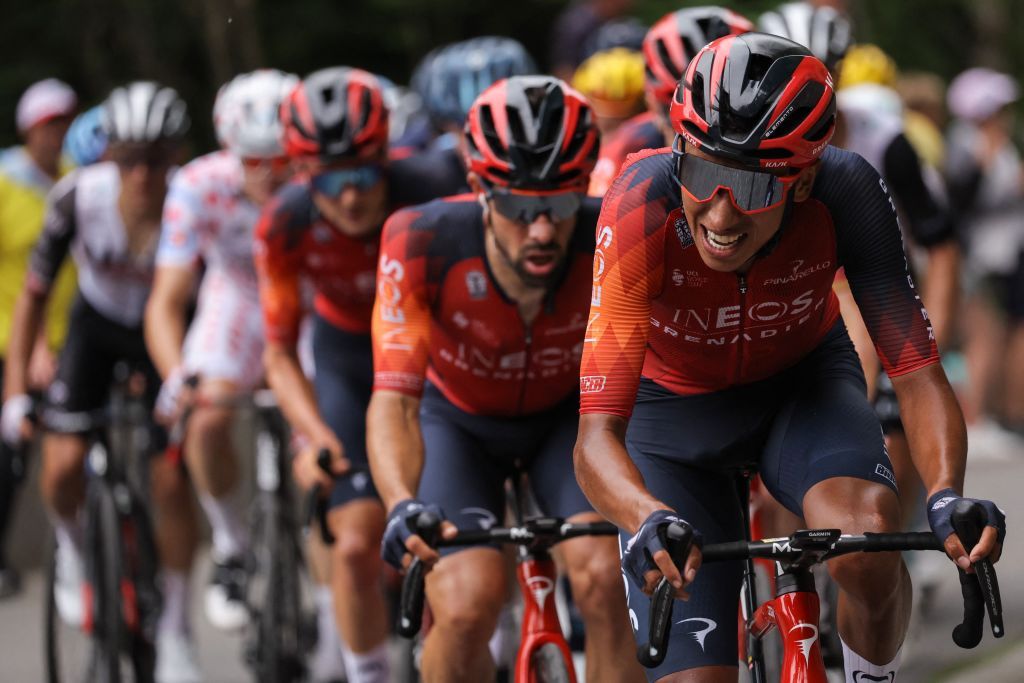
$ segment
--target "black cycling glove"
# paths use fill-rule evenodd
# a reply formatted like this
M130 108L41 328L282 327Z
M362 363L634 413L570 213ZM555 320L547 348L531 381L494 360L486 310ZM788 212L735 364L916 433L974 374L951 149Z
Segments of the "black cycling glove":
M386 528L384 532L382 543L382 558L397 569L402 570L402 559L408 551L405 545L406 540L416 533L416 524L420 514L427 512L434 514L438 519L444 519L444 515L440 507L435 504L426 504L414 499L407 499L397 504L389 514Z
M956 493L953 489L949 488L937 492L930 497L927 504L928 521L933 532L943 544L954 531L951 520L953 511L958 501L965 500L980 504L985 511L987 518L986 525L996 528L998 542L1002 543L1005 536L1005 514L992 502L987 500L964 498ZM964 548L970 555L971 548Z
M649 515L635 535L628 540L622 554L621 565L624 572L641 590L645 584L644 573L653 570L660 571L653 559L654 553L665 548L660 531L670 523L679 523L692 531L694 544L700 546L701 540L700 534L681 518L669 510L657 510ZM675 558L684 563L686 558Z

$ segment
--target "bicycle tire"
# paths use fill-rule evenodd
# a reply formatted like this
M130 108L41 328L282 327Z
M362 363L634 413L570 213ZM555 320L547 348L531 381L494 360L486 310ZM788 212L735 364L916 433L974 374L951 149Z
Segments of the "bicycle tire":
M122 542L120 530L120 518L112 489L98 481L94 487L92 514L86 518L91 529L89 546L96 569L93 575L95 614L94 631L95 661L100 668L96 679L115 683L121 683L121 655L126 644L122 610L121 590Z
M284 511L282 503L272 492L258 494L253 528L253 543L247 599L253 619L252 628L248 646L249 658L258 683L284 683L303 680L305 675L304 656L304 626L302 617L299 566L297 560L300 549L289 517Z
M555 643L545 643L535 650L530 657L531 675L530 680L539 683L571 683L573 677L569 670L561 649Z
M70 683L74 681L82 681L87 677L81 674L89 668L92 644L88 635L81 629L65 625L57 610L54 594L54 586L56 575L56 539L51 535L45 567L44 631L44 669L47 683Z

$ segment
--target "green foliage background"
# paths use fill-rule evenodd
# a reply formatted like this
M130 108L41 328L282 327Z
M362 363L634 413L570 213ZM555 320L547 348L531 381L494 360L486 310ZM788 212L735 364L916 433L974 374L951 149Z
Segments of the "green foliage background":
M467 0L35 0L31 2L0 1L0 147L15 143L14 110L19 95L32 81L52 75L68 81L78 90L84 105L98 103L113 86L135 78L155 78L179 88L193 110L195 145L202 150L213 144L207 113L218 85L234 73L270 65L303 74L328 65L349 64L368 68L404 84L417 61L435 45L482 34L511 35L524 43L542 65L547 61L549 30L555 16L568 5L567 0L515 0L511 2L474 2ZM880 44L905 69L933 71L948 79L969 65L984 64L1008 70L1019 78L1024 77L1024 3L1013 0L849 0L858 40ZM635 0L633 13L649 24L666 12L685 6L708 4L707 0ZM729 5L752 18L778 4L780 0L742 0Z

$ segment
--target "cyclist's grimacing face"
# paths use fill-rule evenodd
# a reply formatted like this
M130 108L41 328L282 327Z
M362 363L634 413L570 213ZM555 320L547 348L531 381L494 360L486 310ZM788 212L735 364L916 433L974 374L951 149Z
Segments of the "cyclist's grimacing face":
M736 206L727 190L719 188L709 200L698 202L681 188L683 210L699 254L705 265L713 270L721 272L744 272L758 252L780 229L786 202L760 212L746 213ZM709 156L687 143L685 153L727 166L739 166L726 160Z
M548 287L558 275L560 267L566 258L568 244L572 236L576 221L576 214L555 220L548 214L538 215L529 223L514 220L504 215L495 208L493 201L489 201L490 228L498 250L502 256L515 271L525 286L532 287Z

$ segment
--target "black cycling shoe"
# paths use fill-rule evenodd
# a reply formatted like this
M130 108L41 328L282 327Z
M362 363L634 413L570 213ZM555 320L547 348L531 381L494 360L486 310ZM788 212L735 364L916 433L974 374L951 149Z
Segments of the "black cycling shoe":
M220 629L227 630L236 630L242 628L248 623L249 613L245 601L245 593L246 573L242 559L237 556L222 562L215 562L210 582L205 592L205 609L206 615L211 624Z

